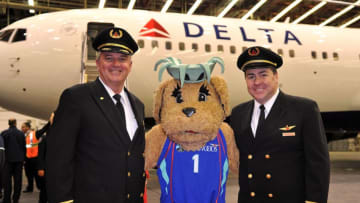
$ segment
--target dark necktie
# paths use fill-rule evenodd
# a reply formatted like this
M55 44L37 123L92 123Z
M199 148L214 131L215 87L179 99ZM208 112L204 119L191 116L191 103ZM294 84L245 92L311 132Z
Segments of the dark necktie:
M265 109L264 105L262 105L259 107L261 111L260 114L259 118L256 132L258 132L258 131L263 124L264 124L265 118Z
M126 123L125 114L124 108L120 100L121 98L122 97L118 94L116 94L112 97L116 100L116 106L120 114L122 119L121 120L122 124L123 122L124 127L126 127Z

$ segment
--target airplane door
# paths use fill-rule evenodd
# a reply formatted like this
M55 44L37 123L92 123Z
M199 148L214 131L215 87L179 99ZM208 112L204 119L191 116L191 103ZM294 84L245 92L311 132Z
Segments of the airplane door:
M102 31L103 29L111 27L115 27L113 23L105 23L93 22L89 22L87 26L87 30L86 33L84 46L83 51L83 58L82 79L82 83L93 81L98 77L98 74L95 61L96 59L96 52L93 48L92 45L93 41L98 33Z
M93 49L92 44L93 41L98 33L102 31L103 29L111 27L115 27L113 23L103 23L93 22L89 22L87 28L87 59L90 60L95 60L96 58L96 51Z

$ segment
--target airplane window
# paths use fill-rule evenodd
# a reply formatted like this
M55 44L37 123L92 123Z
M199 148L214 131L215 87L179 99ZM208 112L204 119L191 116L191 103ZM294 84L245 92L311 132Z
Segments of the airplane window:
M291 49L290 51L289 49L289 55L291 58L295 57L295 51Z
M224 52L224 50L223 45L218 45L217 48L218 52Z
M170 41L166 41L165 43L165 47L167 50L171 50L172 48L172 43Z
M327 53L328 52L322 52L322 55L323 59L327 59L328 58Z
M283 50L282 49L278 49L277 51L280 56L283 56Z
M159 41L153 40L152 43L152 48L159 47L158 42Z
M183 51L184 49L185 51L185 46L184 42L180 42L179 45L179 50Z
M194 43L192 45L192 50L195 52L199 51L198 50L198 44Z
M6 41L6 43L9 39L14 30L15 29L9 29L11 30L7 30L2 33L1 33L0 37L0 41Z
M316 51L311 51L311 55L313 59L316 59L317 58L317 54Z
M333 55L333 57L335 61L339 60L339 56L338 53L334 52Z
M242 50L243 52L248 48L244 46L243 48L242 46Z
M138 42L137 42L139 47L142 48L144 48L144 40L140 40L142 39L138 40Z
M207 52L211 52L211 48L210 44L205 44L205 51Z
M234 46L230 46L230 53L235 54L236 52L236 47Z
M26 39L26 29L18 29L12 41L13 42L25 41Z

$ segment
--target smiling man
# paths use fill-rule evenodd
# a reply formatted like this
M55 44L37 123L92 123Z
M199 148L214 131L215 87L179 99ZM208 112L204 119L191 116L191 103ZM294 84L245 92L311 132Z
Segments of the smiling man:
M238 203L268 203L272 202L281 203L327 203L329 184L329 157L324 129L317 103L309 99L287 95L279 90L277 69L281 67L283 62L280 56L268 49L259 46L247 48L238 58L237 67L245 73L245 78L249 94L255 99L239 105L234 108L231 115L230 123L235 133L236 142L240 152L240 161L239 180L240 190L238 196Z
M124 87L125 82L132 68L132 56L138 49L137 44L126 30L119 28L108 28L99 33L93 42L93 46L97 53L96 63L99 75L96 81L85 84L76 85L65 90L61 95L59 105L55 113L54 121L47 142L47 189L50 203L66 202L85 203L114 202L123 203L127 202L136 203L143 202L143 194L145 185L144 160L143 154L145 145L144 134L144 104Z

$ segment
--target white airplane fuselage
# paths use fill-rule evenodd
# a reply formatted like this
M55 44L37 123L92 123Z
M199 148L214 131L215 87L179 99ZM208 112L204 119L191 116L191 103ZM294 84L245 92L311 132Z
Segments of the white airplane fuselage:
M152 105L153 93L159 84L158 73L154 71L154 65L158 60L171 56L181 59L183 63L194 64L205 62L214 56L221 57L225 63L225 73L221 76L226 79L229 89L232 106L251 99L247 91L243 72L236 67L237 57L241 54L243 47L258 46L264 46L276 52L281 49L283 53L284 66L279 69L280 87L284 92L313 99L317 101L322 112L360 111L360 56L359 41L360 30L354 29L344 29L304 25L296 25L255 21L204 16L190 16L182 14L161 14L157 12L143 11L129 11L121 9L80 9L39 15L18 21L4 28L1 32L11 29L26 29L26 40L12 43L13 35L8 42L0 41L0 105L10 110L41 118L46 119L56 107L61 93L65 88L85 81L84 71L87 61L86 57L87 43L87 28L89 22L106 23L112 23L116 26L124 28L137 40L143 40L144 46L133 57L133 67L127 82L127 88L140 98L145 104L147 118L152 116ZM160 29L153 23L149 26L143 27L152 19L159 23L166 31ZM220 68L216 67L213 74L220 75ZM289 57L289 52L294 52L294 57ZM194 50L193 44L197 44L198 50ZM316 53L316 58L312 58L312 51ZM223 47L223 51L217 49L219 45ZM229 51L235 47L235 54ZM167 49L168 44L171 43L171 49ZM179 49L183 44L184 50ZM326 52L327 58L322 57ZM211 50L206 51L209 45ZM151 26L158 28L153 30Z

